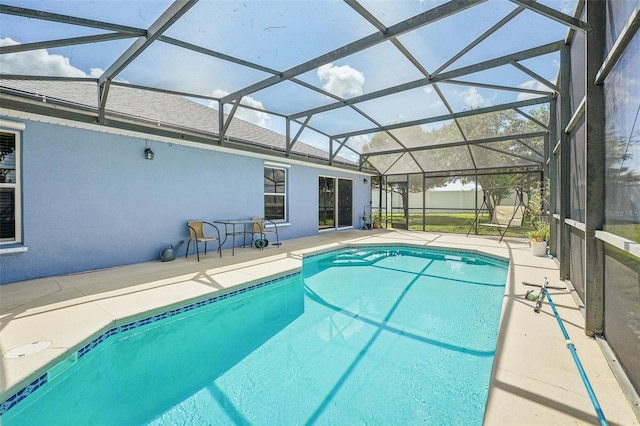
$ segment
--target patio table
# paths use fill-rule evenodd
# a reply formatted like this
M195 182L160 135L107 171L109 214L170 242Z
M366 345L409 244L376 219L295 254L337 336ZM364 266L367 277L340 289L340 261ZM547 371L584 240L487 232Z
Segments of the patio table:
M224 239L220 245L224 245L230 235L231 236L232 242L232 256L236 255L235 254L235 241L236 235L243 235L243 243L242 247L246 247L246 238L247 234L252 234L253 230L253 225L257 221L253 219L223 219L221 220L215 220L214 223L224 224L225 230L225 235Z

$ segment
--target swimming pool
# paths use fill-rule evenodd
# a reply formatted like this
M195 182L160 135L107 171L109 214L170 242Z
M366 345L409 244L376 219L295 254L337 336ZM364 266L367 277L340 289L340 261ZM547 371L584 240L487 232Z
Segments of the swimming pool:
M111 331L87 344L76 357L49 371L46 383L2 416L3 424L264 424L481 424L485 407L508 263L488 257L458 252L397 247L362 247L345 249L305 258L301 273L275 279L213 299Z

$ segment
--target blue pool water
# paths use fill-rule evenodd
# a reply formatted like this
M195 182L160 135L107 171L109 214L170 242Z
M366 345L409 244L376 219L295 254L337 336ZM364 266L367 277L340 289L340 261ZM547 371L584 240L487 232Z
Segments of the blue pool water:
M176 315L111 336L76 361L70 368L50 371L49 381L2 416L3 425L141 425L223 425L384 424L481 425L485 408L507 270L507 263L476 255L399 247L347 249L305 259L301 274Z

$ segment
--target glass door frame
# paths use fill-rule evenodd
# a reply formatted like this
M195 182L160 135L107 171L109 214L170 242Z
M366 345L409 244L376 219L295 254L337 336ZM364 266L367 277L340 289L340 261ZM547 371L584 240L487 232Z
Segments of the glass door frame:
M333 230L354 228L354 204L355 192L354 179L334 176L322 175L318 175L318 228L319 232L323 232ZM350 191L349 198L351 203L350 212L349 225L340 226L339 207L339 200L340 196L339 185L339 181L346 181L350 183ZM333 192L333 226L329 227L321 227L320 218L321 211L320 210L323 205L323 200L320 198L322 195L321 188L327 188L331 187L334 191L324 191L327 192ZM321 179L332 180L332 185L325 185L321 186Z

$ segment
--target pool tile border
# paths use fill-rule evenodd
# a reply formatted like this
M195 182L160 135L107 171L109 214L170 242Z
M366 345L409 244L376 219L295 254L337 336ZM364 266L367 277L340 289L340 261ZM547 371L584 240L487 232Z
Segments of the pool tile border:
M69 357L62 360L55 364L43 374L0 404L0 416L6 413L27 397L43 386L48 383L50 374L55 370L57 365L71 358L80 359L85 355L112 336L128 331L168 318L208 305L224 300L255 289L260 288L301 275L299 271L291 273L253 284L219 295L215 296L174 309L129 323L111 328L90 341L75 352Z
M77 351L77 355L78 359L85 355L109 337L128 331L168 318L229 298L237 295L300 275L300 271L288 274L271 279L226 293L196 302L139 320L112 328L91 341Z
M22 389L16 393L12 395L4 402L0 406L0 415L3 415L25 398L47 383L48 381L48 372L46 372Z

